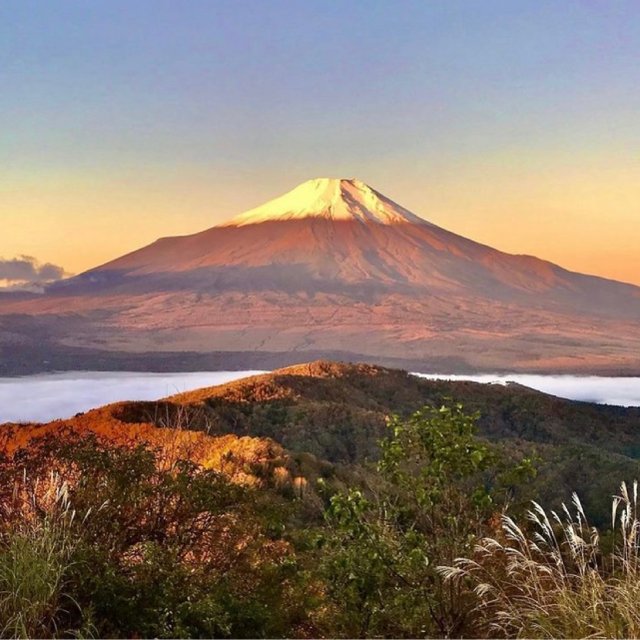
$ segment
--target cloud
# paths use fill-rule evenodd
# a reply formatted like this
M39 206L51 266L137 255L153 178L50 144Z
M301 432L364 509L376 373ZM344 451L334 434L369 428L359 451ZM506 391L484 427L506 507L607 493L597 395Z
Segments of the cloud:
M12 259L4 259L0 258L0 288L18 289L35 290L41 290L44 285L60 280L67 275L63 267L50 263L41 264L36 258L29 256L23 255Z
M72 416L76 413L121 400L153 400L187 390L221 384L258 373L256 370L229 372L138 373L112 372L73 372L39 375L21 378L0 378L0 424L9 421L45 421ZM514 374L506 376L492 375L468 376L443 376L435 375L422 377L459 380L471 379L479 382L505 384L511 380L548 393L576 400L619 405L640 406L640 378L621 378L525 375Z
M107 372L72 372L40 375L16 378L0 378L0 424L7 422L44 422L59 418L67 418L75 414L110 403L125 400L154 400L188 390L217 385L258 373L258 371L245 371L223 372L147 373Z
M623 406L640 406L640 377L610 377L588 376L520 374L441 375L437 374L414 374L425 378L458 381L466 380L488 384L506 384L514 382L548 394L573 400L603 404Z

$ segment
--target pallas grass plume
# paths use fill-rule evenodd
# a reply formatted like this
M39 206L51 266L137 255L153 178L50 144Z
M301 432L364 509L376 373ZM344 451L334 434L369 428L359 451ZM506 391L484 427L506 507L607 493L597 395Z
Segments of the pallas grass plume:
M24 474L22 481L16 484L12 494L2 505L2 526L0 530L0 636L16 638L55 637L58 631L58 622L71 608L78 606L67 591L67 578L72 567L76 538L73 533L74 520L78 525L77 515L70 506L68 486L58 474L52 473L46 479L32 481ZM88 516L86 513L80 523Z
M479 633L504 637L579 638L596 637L619 638L640 638L640 522L638 518L638 485L635 481L631 488L622 482L619 495L613 496L611 514L611 530L604 541L597 529L590 526L579 498L574 493L570 507L563 504L560 512L548 512L535 502L527 514L528 523L521 525L507 515L503 515L500 533L494 537L481 539L471 558L457 558L453 566L439 567L438 571L446 580L456 582L473 591L477 602L475 612Z

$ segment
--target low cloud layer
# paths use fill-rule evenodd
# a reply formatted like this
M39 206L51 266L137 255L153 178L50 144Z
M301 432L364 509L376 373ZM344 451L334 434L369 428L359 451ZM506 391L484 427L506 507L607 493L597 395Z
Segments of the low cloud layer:
M554 375L516 374L501 375L493 374L471 375L457 375L415 374L430 379L457 380L473 381L490 384L506 384L513 382L553 395L574 400L603 404L626 406L640 406L640 377L610 377L588 376Z
M217 385L258 373L252 371L236 372L206 372L159 374L78 372L54 374L17 378L0 378L0 424L6 422L46 422L54 419L70 417L80 412L122 400L154 400L188 390Z
M16 378L0 378L0 422L44 422L59 418L70 417L76 413L121 400L153 400L180 392L224 383L258 373L254 371L208 372L157 374L123 373L65 373ZM608 404L631 406L640 406L640 378L616 378L565 376L515 375L504 376L491 375L473 376L423 376L430 378L462 380L504 384L508 381L513 381L547 393L571 399Z
M66 273L63 267L49 263L41 264L35 257L22 255L12 259L4 259L0 258L0 287L15 289L25 289L29 290L40 289L45 285L59 280L65 277Z

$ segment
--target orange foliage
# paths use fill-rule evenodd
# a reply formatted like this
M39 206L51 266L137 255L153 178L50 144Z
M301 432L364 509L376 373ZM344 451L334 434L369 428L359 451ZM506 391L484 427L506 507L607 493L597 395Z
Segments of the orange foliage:
M288 456L282 447L271 439L228 434L212 436L200 431L185 430L178 425L174 428L163 428L147 422L124 422L117 417L128 406L125 402L99 408L67 420L59 420L44 424L17 425L13 424L3 425L0 438L0 452L10 456L46 437L54 437L68 440L90 434L115 445L134 447L142 443L159 452L159 460L168 463L178 459L187 459L205 468L222 472L232 480L244 484L261 484L265 477L273 477L274 470L288 463Z

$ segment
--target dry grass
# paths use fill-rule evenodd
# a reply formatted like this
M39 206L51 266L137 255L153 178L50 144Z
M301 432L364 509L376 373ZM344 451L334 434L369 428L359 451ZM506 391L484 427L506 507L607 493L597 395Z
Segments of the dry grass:
M598 637L617 638L640 638L640 523L638 519L638 486L636 481L631 490L623 483L619 495L613 498L612 507L613 551L603 552L599 531L589 525L579 498L574 493L571 510L564 505L560 514L546 511L536 502L528 513L530 530L522 528L510 517L503 515L501 536L483 539L476 547L474 558L458 558L453 567L440 567L439 571L447 580L469 585L478 600L476 611L479 633L503 637L578 638Z
M70 507L67 484L57 474L52 474L44 481L30 482L26 476L16 486L11 500L6 504L2 514L3 526L0 535L0 636L15 638L54 637L58 633L57 623L71 608L77 606L66 590L68 574L73 564L72 558L75 547L75 538L72 533L72 525L78 516Z

